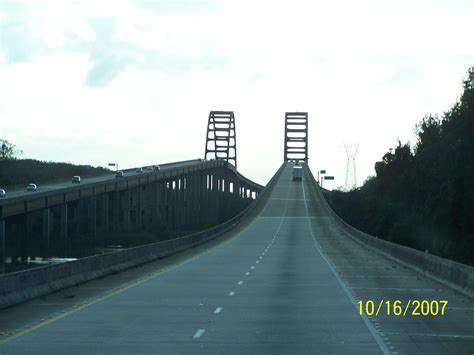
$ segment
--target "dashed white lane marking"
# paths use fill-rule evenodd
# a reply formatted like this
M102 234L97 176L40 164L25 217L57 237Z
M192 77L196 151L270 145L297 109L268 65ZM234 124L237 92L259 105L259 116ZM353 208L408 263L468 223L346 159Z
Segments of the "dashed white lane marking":
M259 262L257 259L256 263L258 264Z
M222 310L222 307L217 307L213 313L215 314L219 314Z
M250 269L253 269L251 270L255 269L255 266L251 266Z
M250 272L246 272L245 274L246 276L250 275Z
M232 290L230 293L229 291L229 296L234 296L235 294L234 290L233 292Z
M243 284L243 281L241 280L236 284L241 285Z
M262 259L264 257L260 256L259 259Z
M194 339L200 338L204 333L207 330L203 329L198 329L194 335L193 336Z

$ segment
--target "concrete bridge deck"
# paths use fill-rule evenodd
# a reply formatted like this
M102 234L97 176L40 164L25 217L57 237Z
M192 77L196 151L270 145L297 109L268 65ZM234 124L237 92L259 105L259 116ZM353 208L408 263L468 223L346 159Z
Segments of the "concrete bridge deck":
M207 245L207 250L185 253L177 263L159 271L146 270L145 277L138 282L133 281L105 296L95 296L97 290L88 289L89 295L83 305L75 304L71 309L51 304L58 300L57 295L0 311L0 331L8 332L8 324L18 324L19 318L30 319L30 326L13 334L4 334L0 341L0 354L19 353L77 354L92 353L137 354L148 353L171 354L195 354L228 353L232 354L389 353L408 354L433 353L471 354L474 350L474 302L374 252L354 241L333 221L327 208L312 191L309 176L304 176L303 182L291 182L291 164L287 164L263 209L243 228L228 235L224 243ZM444 316L388 316L385 309L376 317L359 316L358 300L371 300L378 305L380 300L400 301L405 304L410 300L449 300ZM48 315L39 310L43 301L46 306L56 313ZM93 281L98 288L108 283L109 278ZM36 309L36 317L26 314L28 309Z

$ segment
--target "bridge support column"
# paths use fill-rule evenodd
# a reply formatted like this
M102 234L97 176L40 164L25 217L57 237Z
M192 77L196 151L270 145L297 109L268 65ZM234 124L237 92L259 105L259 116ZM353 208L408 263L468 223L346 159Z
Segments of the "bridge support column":
M110 227L109 225L109 230L114 231L120 230L120 225L121 221L120 218L121 214L120 201L120 192L118 191L114 191L112 197L113 195L112 214L111 212L112 219L112 223Z
M218 209L219 199L219 194L220 183L217 170L216 172L215 170L213 173L213 182L212 197L212 201L211 203L213 207L212 217L215 222L218 223L219 207Z
M213 223L215 219L216 203L215 199L216 195L217 184L216 177L214 169L210 175L210 179L209 200L209 221L210 219Z
M64 249L63 247L64 252L63 257L67 256L68 252L68 204L66 203L62 205L61 204L60 215L60 237L64 244Z
M125 216L125 229L128 234L131 230L131 223L130 219L131 209L131 192L129 188L127 188L124 193L124 198L123 205Z
M177 228L180 229L183 227L183 221L185 217L185 211L183 202L184 184L184 180L182 176L178 178L177 183L177 213Z
M190 197L191 221L191 225L195 228L198 224L199 226L199 190L198 177L198 173L194 172L191 174L192 178L189 185L190 191Z
M182 199L183 205L184 217L183 222L186 229L187 230L189 230L190 222L189 198L188 196L189 192L189 187L190 179L189 174L183 176L183 201Z
M209 213L210 207L211 209L210 202L210 183L211 179L210 174L206 173L208 172L203 172L202 179L202 187L203 191L201 201L201 209L202 223L203 225L207 225L210 214Z
M183 178L183 199L182 199L184 215L183 223L186 229L188 230L190 225L190 219L189 198L188 196L189 192L189 175L185 175Z
M0 249L1 247L0 254L0 273L3 274L5 273L5 269L6 251L6 240L5 242L6 236L6 224L5 220L0 220Z
M201 187L199 183L199 175L198 171L193 173L192 192L192 199L193 203L192 204L193 222L193 226L196 227L201 224L200 223L199 213L200 205L200 198L201 190L200 192Z
M181 224L182 207L180 202L181 192L180 185L182 182L180 178L175 179L174 200L175 221L174 228L176 230L180 228Z
M156 208L155 212L156 214L155 218L158 225L163 225L163 213L165 206L163 203L164 197L164 184L163 180L161 180L156 183Z
M92 234L95 238L97 234L97 198L96 196L92 196L91 199L91 205L89 209L92 226Z
M145 186L142 192L142 201L141 208L143 212L142 223L142 229L147 230L153 224L155 219L156 213L154 210L156 207L156 203L155 198L156 200L155 187L156 183L152 183L145 185Z
M198 193L197 189L200 187L196 184L197 178L197 174L194 172L190 174L190 178L187 186L188 190L188 200L190 220L190 225L191 225L193 229L198 225L197 211L198 205L197 206L198 200Z
M49 256L50 239L51 223L51 213L50 208L47 208L43 210L42 222L43 236L41 246L41 256L43 260L46 260Z
M218 223L220 223L223 221L225 214L225 207L224 203L225 195L224 197L225 191L225 183L224 176L221 171L222 170L218 170L217 175L218 173L218 182L217 199L217 203L216 205L217 209L216 214Z
M186 218L185 223L189 231L192 228L193 224L193 211L192 206L193 202L192 195L193 177L192 173L190 173L185 176L184 204L186 212Z
M182 202L182 207L184 215L183 222L184 227L189 230L189 221L190 213L188 205L188 194L189 190L188 187L189 179L189 175L184 175L182 181L183 181Z
M240 187L239 180L237 176L234 176L233 183L232 202L232 213L235 214L238 210L240 202Z
M102 207L102 216L101 221L103 225L103 228L108 234L109 230L109 195L107 192L103 195L101 207Z
M168 226L171 231L175 228L175 216L176 212L175 207L175 182L174 180L170 180L169 185L168 192L168 196L169 216L169 222Z
M195 175L195 180L196 192L194 196L195 200L195 208L196 226L202 226L203 222L202 215L202 202L204 190L203 173L201 172L196 172Z
M232 201L231 186L233 186L232 181L232 179L229 172L226 170L224 174L225 174L225 190L223 202L224 202L225 210L225 220L227 220L231 217L232 213Z
M136 208L135 206L136 214L136 222L138 231L142 231L143 221L143 205L144 207L143 198L143 186L138 186L136 190L137 194L136 195L137 199L136 200Z
M30 235L30 227L31 229L30 222L30 217L27 213L24 218L25 220L24 228L21 234L21 238L20 257L22 262L26 262L28 258L29 243Z
M164 207L163 224L167 230L169 228L171 224L171 219L170 194L170 190L172 186L171 181L167 180L164 181L163 190L163 205Z
M77 240L77 236L79 236L81 232L81 225L80 220L82 216L81 215L81 209L80 207L82 203L82 199L80 199L76 201L71 203L71 206L75 206L71 209L73 210L73 217L74 215L73 223L74 233L73 233Z

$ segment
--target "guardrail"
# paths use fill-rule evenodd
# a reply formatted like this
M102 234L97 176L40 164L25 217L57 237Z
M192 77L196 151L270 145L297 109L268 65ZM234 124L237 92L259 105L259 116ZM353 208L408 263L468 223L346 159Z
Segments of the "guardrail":
M66 288L100 277L180 252L218 237L234 228L258 209L263 207L284 167L284 163L263 189L256 200L251 203L247 208L231 219L213 228L190 235L170 240L113 252L102 255L91 256L62 264L44 266L33 269L16 272L0 276L0 309L4 308Z
M414 249L380 239L365 233L353 227L347 223L334 212L325 199L319 188L310 169L306 166L306 170L312 181L311 187L328 211L337 225L345 231L352 239L361 244L370 248L376 252L426 276L427 277L455 290L460 293L470 298L474 298L474 267L459 263Z

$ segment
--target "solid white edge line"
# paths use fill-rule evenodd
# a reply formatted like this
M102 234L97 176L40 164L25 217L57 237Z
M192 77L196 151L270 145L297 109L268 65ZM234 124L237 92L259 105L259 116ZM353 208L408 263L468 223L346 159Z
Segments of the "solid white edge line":
M329 261L324 255L314 235L309 218L307 218L310 234L313 240L315 246L318 252L330 269L338 282L346 294L356 310L358 310L357 302L352 295L338 274L335 269ZM384 354L391 354L391 352L369 320L365 314L360 315L366 326L376 342L380 349ZM309 216L309 211L307 202L305 194L304 183L302 185L303 195L307 216Z

